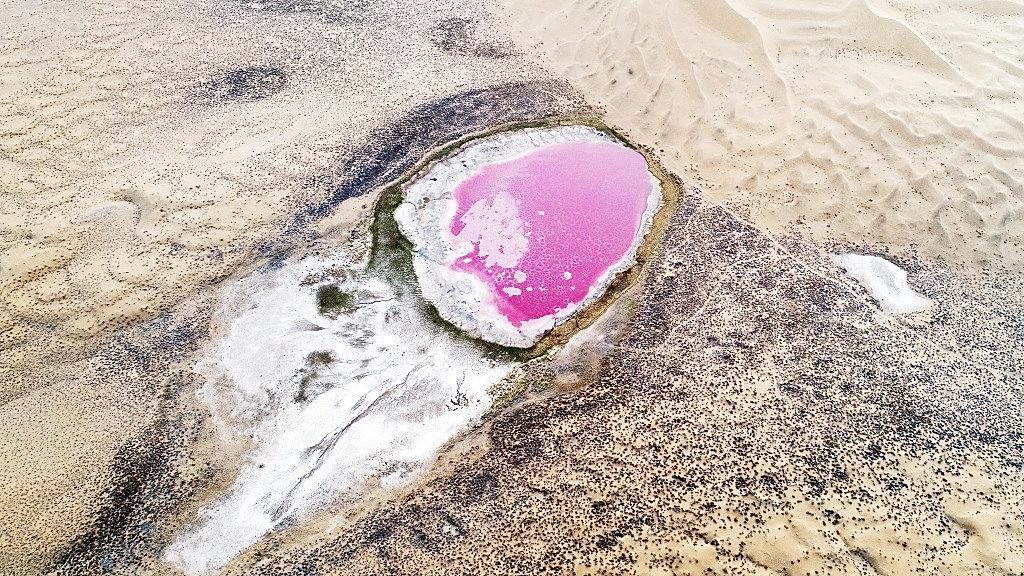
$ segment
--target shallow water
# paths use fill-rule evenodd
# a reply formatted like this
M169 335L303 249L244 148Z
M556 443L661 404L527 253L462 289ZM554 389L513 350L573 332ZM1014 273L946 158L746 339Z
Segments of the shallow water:
M451 269L471 272L487 286L499 311L518 328L525 321L541 318L583 301L596 281L627 254L640 230L652 184L643 155L620 145L602 142L570 142L550 146L510 161L487 166L458 185L453 194L457 202L457 212L449 227L456 243L471 243L472 251L450 264Z
M502 131L470 141L451 154L432 163L402 186L404 200L394 213L395 220L412 245L413 267L425 299L436 307L441 317L474 337L508 347L529 348L572 315L603 296L615 277L635 264L637 254L663 201L662 184L647 165L647 159L615 136L586 125L555 125Z

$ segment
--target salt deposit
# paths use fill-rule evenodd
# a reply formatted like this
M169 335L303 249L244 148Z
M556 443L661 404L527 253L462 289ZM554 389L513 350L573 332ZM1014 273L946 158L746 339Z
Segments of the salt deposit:
M598 130L580 125L505 132L469 143L454 154L429 166L403 187L406 201L394 213L402 231L413 243L415 271L425 297L436 306L441 316L472 335L507 346L530 347L546 333L603 294L615 275L634 265L636 252L662 200L659 181L650 172L643 156Z
M881 257L848 253L833 256L833 261L844 269L848 276L860 283L880 305L884 310L898 314L917 312L929 308L933 301L913 290L908 284L906 271Z
M346 263L311 259L252 277L230 289L225 299L226 336L207 353L202 369L211 381L200 394L219 416L223 437L252 438L252 447L228 495L201 511L201 520L166 550L165 558L191 575L213 573L267 532L341 498L358 496L365 481L375 475L387 486L401 485L416 476L443 443L481 416L491 404L487 389L505 375L511 366L484 359L480 349L442 333L419 312L420 307L383 282L348 269L340 279L332 279ZM324 276L351 298L351 307L328 317L318 312L316 291Z

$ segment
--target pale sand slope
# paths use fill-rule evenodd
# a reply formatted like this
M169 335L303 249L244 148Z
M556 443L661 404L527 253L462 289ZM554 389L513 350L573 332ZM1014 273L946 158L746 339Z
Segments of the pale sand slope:
M1012 269L1024 262L1024 49L1024 6L1009 0L916 3L879 0L503 0L497 9L519 47L568 80L592 102L606 108L609 122L624 129L632 138L657 150L667 168L701 182L708 195L740 210L771 231L797 229L819 242L840 238L860 243L869 241L961 262L986 262Z
M308 3L292 14L295 3L265 2L262 11L245 2L128 2L7 3L0 11L0 388L0 573L33 573L63 552L72 536L111 520L96 510L97 503L133 506L120 491L137 473L138 450L166 459L166 433L180 434L181 424L163 420L168 390L181 390L191 371L190 352L204 336L202 322L193 320L189 333L166 339L167 323L110 339L111 332L169 310L172 304L194 297L200 288L264 259L281 243L298 207L314 205L335 189L339 164L376 129L388 125L417 105L472 88L539 77L536 67L508 55L507 45L487 39L486 24L467 31L444 23L451 14L484 15L473 3L441 3L427 9L418 3L386 2L361 5ZM256 81L255 91L231 87L230 72L252 66L269 67L268 81ZM151 356L186 355L154 363Z

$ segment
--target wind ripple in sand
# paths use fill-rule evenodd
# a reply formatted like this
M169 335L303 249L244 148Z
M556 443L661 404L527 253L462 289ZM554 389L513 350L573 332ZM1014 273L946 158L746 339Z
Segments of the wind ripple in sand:
M168 548L164 557L190 574L207 574L219 569L264 534L339 498L358 496L365 482L376 475L384 486L398 486L414 477L442 444L479 417L490 407L489 387L503 378L512 366L484 359L481 349L443 333L422 314L416 302L377 279L365 277L342 262L310 259L254 276L231 289L225 298L227 330L222 340L210 349L203 369L210 379L200 395L220 416L221 435L239 440L252 437L248 458L226 497L202 510L200 522ZM341 275L339 289L352 297L351 310L342 310L332 319L317 311L316 288Z
M842 239L857 245L876 244L964 263L1013 269L1024 260L1024 152L1022 46L1018 39L1024 31L1019 5L1007 4L899 4L876 0L814 2L749 0L705 1L531 0L498 4L522 52L535 54L549 67L568 78L589 100L606 108L609 123L658 153L663 166L700 184L710 196L748 215L755 223L776 233L803 232L819 243Z

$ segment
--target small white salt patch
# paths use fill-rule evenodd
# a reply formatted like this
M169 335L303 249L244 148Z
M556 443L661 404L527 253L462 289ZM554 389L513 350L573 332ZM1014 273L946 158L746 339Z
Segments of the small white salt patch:
M545 214L546 213L542 210L541 210L537 212L539 214L537 215L544 216Z
M529 292L532 292L533 291L533 287L528 287L525 289Z
M516 270L513 275L516 282L520 283L524 282L527 278L527 274L520 270Z
M479 256L484 259L486 269L496 265L502 268L511 268L517 264L527 252L529 246L524 223L520 220L516 199L508 192L499 192L491 199L481 199L475 202L460 219L464 226L456 238L457 242L476 244ZM465 250L462 254L470 252Z
M932 300L915 291L908 285L906 272L894 264L880 257L849 253L832 256L833 261L845 270L847 275L862 285L884 310L898 314L912 313L926 309L933 304Z
M470 263L472 262L472 258L464 258L463 261L465 263Z
M566 271L564 272L563 273L563 277L565 280L569 280L572 278L572 274L570 272Z
M510 296L517 296L521 295L522 291L520 289L513 287L507 287L503 288L503 292Z

